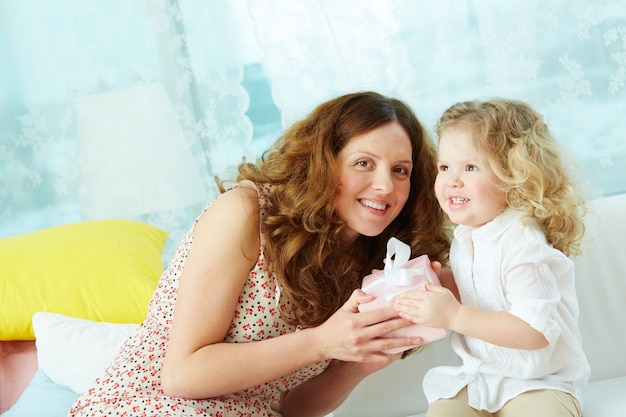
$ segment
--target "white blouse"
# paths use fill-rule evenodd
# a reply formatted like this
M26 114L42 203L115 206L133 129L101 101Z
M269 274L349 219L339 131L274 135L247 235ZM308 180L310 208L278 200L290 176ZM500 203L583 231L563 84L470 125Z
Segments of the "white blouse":
M423 379L424 391L429 403L441 398L453 398L463 387L468 386L469 405L476 409L497 412L508 400L526 391L540 389L560 390L571 394L582 404L582 389L588 380L590 369L581 345L581 338L577 323L579 311L575 288L573 261L547 243L545 236L534 220L521 218L523 213L513 210L506 210L491 222L477 229L461 225L456 227L450 254L451 265L463 304L484 310L505 311L524 320L545 336L549 343L547 347L536 350L524 350L501 347L451 331L450 340L452 348L461 357L462 365L437 367L430 370Z

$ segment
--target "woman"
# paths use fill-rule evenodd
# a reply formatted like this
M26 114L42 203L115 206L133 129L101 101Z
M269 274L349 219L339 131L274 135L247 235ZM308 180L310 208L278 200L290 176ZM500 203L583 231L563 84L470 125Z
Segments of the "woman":
M359 290L361 277L382 265L388 240L392 235L412 245L413 251L445 262L449 243L443 225L443 214L432 191L436 171L434 145L408 105L372 92L348 94L319 105L307 118L292 125L257 164L242 163L236 184L222 194L201 214L190 232L184 237L172 262L163 274L149 306L149 313L136 335L128 340L106 372L73 405L70 416L140 415L271 416L321 416L337 408L361 379L393 362L401 355L384 355L380 350L422 343L419 339L377 337L409 324L390 308L358 314L358 304L372 299Z

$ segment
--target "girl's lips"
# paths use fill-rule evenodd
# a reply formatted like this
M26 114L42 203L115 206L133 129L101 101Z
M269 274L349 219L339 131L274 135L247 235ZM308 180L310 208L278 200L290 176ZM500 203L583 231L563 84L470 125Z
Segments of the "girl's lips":
M450 200L452 204L461 204L465 203L469 201L469 199L460 197L450 197L449 200Z

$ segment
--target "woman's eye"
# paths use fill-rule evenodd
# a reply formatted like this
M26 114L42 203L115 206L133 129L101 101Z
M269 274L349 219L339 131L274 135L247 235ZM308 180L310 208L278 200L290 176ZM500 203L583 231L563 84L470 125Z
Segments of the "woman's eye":
M367 167L371 165L369 161L363 160L355 162L357 163L355 164L360 167Z
M410 176L410 170L405 167L398 167L394 169L394 172L408 176Z

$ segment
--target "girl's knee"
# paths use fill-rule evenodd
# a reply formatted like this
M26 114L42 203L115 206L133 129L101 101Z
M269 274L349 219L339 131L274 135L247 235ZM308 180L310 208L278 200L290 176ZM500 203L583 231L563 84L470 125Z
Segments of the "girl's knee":
M452 416L459 417L492 417L492 414L483 410L477 410L469 406L468 402L467 387L464 387L455 397L448 399L441 399L430 404L427 412L426 417L448 417Z
M538 417L581 417L582 415L580 404L572 395L561 391L553 390L533 390L521 394L507 402L497 415L500 417L525 417L529 416Z

